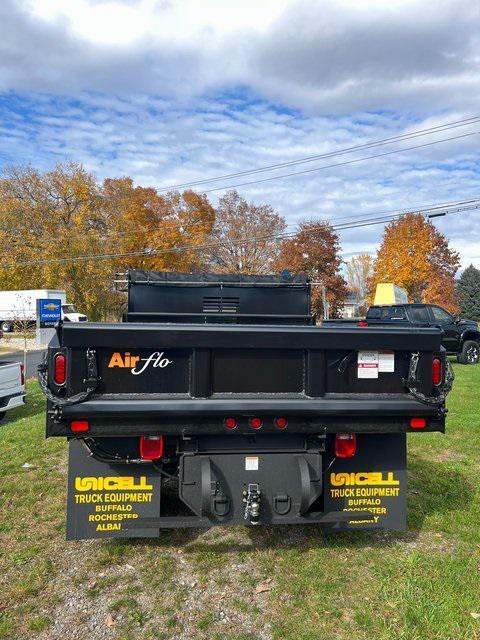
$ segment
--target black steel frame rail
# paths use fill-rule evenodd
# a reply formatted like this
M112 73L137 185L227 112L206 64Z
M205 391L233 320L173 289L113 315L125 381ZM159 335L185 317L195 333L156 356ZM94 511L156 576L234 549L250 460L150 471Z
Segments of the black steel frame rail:
M156 518L142 518L135 520L125 521L123 528L132 530L140 528L185 528L208 527L229 524L236 524L236 522L229 522L227 518L223 520L210 519L202 516L165 516ZM372 512L353 511L349 512L339 511L325 512L313 512L302 515L272 517L268 521L259 523L260 525L283 524L332 524L372 518ZM260 526L258 525L253 525L247 521L243 521L246 526Z

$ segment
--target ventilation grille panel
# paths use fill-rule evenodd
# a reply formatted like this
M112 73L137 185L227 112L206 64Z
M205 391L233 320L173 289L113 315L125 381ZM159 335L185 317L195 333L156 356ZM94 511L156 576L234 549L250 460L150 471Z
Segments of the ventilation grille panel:
M239 297L224 297L220 296L218 297L203 297L203 313L217 313L234 314L238 313L239 307Z

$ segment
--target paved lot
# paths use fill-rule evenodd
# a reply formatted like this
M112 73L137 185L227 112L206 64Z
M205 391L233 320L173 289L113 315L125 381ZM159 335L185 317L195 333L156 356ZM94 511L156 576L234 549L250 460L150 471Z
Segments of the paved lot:
M27 358L26 377L29 378L36 377L37 373L37 367L41 360L44 350L42 349L27 352ZM0 361L5 362L23 362L24 355L22 351L15 351L17 352L6 353L4 354L0 353Z

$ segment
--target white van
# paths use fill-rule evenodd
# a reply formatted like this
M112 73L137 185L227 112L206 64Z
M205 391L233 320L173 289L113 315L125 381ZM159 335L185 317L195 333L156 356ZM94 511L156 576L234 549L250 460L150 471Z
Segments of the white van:
M62 320L75 322L86 321L87 317L83 314L78 313L72 304L67 303L66 298L66 292L63 290L42 289L38 290L22 290L0 291L0 328L4 333L12 331L16 320L27 321L31 321L32 325L36 322L37 299L54 299L61 300L61 314Z

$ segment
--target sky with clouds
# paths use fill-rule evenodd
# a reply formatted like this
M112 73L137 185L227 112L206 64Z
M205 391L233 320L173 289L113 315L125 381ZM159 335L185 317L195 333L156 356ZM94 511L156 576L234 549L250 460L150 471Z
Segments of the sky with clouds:
M140 184L163 187L328 152L480 114L480 4L467 0L202 0L0 0L0 165L29 163L43 170L69 159L78 160L100 177L130 175ZM480 133L465 137L387 156L237 188L248 200L271 203L286 217L291 229L303 217L317 217L332 220L480 196ZM461 255L463 267L472 262L480 267L480 210L440 218L435 221ZM345 258L359 252L375 250L383 228L367 227L340 233ZM480 123L413 141L382 147L381 152L480 131ZM250 177L207 185L213 203L226 187L254 179ZM357 159L373 153L357 152L341 159ZM286 170L260 174L259 178L281 175ZM304 168L316 168L332 162L317 161Z

